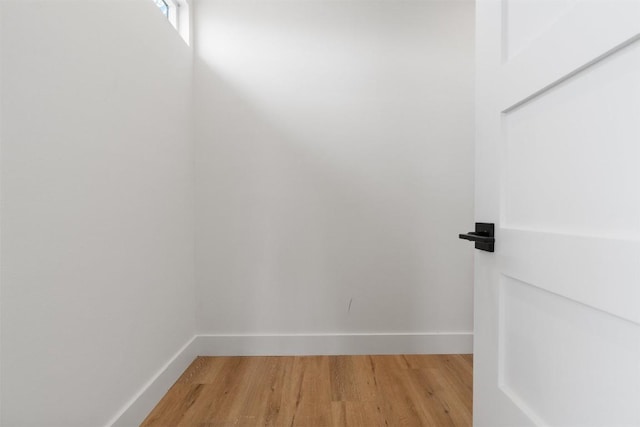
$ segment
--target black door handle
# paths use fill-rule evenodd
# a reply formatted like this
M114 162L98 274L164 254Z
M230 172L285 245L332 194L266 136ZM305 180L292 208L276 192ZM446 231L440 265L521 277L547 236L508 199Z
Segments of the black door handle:
M480 234L473 232L463 234L459 234L459 238L467 240L477 242L488 243L492 243L496 242L494 237L485 236L484 234Z
M459 238L475 242L475 248L481 250L490 252L494 252L494 242L495 244L494 230L495 228L493 223L476 223L475 231L463 234L459 234Z

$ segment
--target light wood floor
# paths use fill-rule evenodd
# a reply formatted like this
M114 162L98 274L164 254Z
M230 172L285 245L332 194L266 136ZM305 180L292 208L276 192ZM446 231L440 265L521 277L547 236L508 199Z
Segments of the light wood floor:
M165 427L290 426L322 427L329 426L395 427L406 426L472 426L472 355L398 355L394 356L323 356L301 357L198 357L142 423L143 427L161 426Z

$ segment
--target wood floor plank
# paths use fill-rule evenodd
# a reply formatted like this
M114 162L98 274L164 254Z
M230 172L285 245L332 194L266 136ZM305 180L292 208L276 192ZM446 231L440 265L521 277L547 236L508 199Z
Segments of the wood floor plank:
M327 426L331 425L331 392L329 359L325 356L320 357L313 357L308 360L301 359L300 363L303 365L303 371L302 380L296 398L296 408L293 421L290 426Z
M431 369L426 371L440 386L439 391L435 396L440 403L443 410L456 426L465 425L471 425L472 421L472 403L471 390L459 388L457 382L444 370L437 370Z
M380 404L388 424L392 426L432 426L436 425L431 411L422 409L423 397L415 393L410 380L413 372L405 361L396 357L380 356L375 356L374 361L376 373L376 378L380 395Z
M143 427L186 427L269 426L342 427L461 426L471 426L472 394L472 357L464 355L393 355L389 356L316 356L294 357L198 357L184 373L144 421Z
M364 426L371 427L386 427L388 425L381 408L376 402L362 402L341 401L337 402L332 402L332 426L355 427L360 427Z
M202 391L199 396L176 427L189 427L206 423L213 425L223 425L229 422L236 422L247 419L241 412L241 406L247 396L256 369L258 365L252 358L244 357L228 358L222 361L223 365L216 382L202 385Z
M371 356L352 356L348 357L340 356L330 356L330 363L332 401L350 401L357 402L370 401L375 399L377 395L377 391L373 361Z
M234 362L228 358L218 357L220 358L201 357L197 357L177 381L176 383L191 384L210 384L214 383L221 370L225 369L225 362Z
M148 426L161 426L178 425L189 409L194 403L198 396L202 391L202 385L195 385L180 383L176 383L171 390L172 395L170 399L164 398L160 401L152 413L148 416L143 425Z

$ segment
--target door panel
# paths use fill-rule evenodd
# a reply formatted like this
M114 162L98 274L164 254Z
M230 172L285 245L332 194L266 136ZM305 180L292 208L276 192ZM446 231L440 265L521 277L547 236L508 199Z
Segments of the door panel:
M500 293L501 314L500 319L500 387L522 405L529 415L540 424L559 426L611 426L611 420L616 419L619 425L637 425L639 407L637 378L626 374L640 361L640 347L628 338L639 334L640 327L636 324L543 290L538 287L503 275ZM557 396L564 396L561 405Z
M504 33L504 55L508 60L516 56L545 34L549 28L556 24L560 20L574 7L579 0L535 1L530 1L504 0L503 5L503 16L506 26Z
M640 43L635 43L600 62L583 70L563 83L539 94L534 98L503 115L506 156L504 163L505 202L502 223L507 226L571 233L626 237L640 235L640 193L637 189L640 182L640 120L637 114L640 109Z
M504 0L499 4L500 14L495 23L500 25L500 44L502 63L499 71L502 76L501 80L507 84L506 89L502 94L501 110L507 110L581 71L585 67L636 41L639 35L640 2L633 0ZM529 36L520 36L518 28L533 27L526 32ZM533 12L549 9L547 13ZM496 0L478 0L491 2Z
M477 79L476 221L496 223L495 254L476 253L475 315L474 425L479 426L640 426L640 220L640 0L581 1L577 0L479 0L477 4Z
M497 267L501 273L533 285L550 292L640 324L640 312L639 307L640 293L640 246L637 240L623 240L533 231L518 229L502 228L500 236L500 257Z

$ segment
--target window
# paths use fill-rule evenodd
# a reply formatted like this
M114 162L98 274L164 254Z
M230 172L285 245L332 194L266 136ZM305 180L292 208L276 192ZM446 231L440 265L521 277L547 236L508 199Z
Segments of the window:
M187 44L190 44L189 15L189 0L151 0L183 38Z
M178 8L179 4L174 0L152 0L164 15L178 31Z
M169 5L163 0L153 0L156 5L161 11L165 16L168 20L169 16Z

